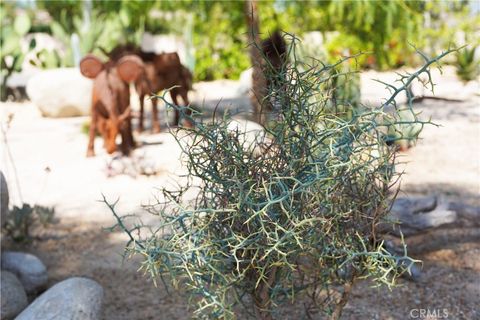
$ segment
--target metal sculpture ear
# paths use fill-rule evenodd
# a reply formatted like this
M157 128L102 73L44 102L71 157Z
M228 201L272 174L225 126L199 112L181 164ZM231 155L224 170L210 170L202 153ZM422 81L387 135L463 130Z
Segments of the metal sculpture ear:
M116 67L118 73L121 79L127 83L136 81L140 76L143 72L143 62L138 56L134 55L127 55L120 59Z
M91 54L89 54L83 58L80 63L80 70L83 76L84 76L91 79L95 79L100 72L104 69L104 65L99 58Z

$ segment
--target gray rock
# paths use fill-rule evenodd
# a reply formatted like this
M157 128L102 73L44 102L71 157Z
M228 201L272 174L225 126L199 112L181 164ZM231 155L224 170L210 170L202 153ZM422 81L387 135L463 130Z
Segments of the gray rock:
M6 320L12 319L16 316L23 310L27 307L28 303L27 296L24 289L22 285L15 275L7 271L1 271L1 307L0 318Z
M2 171L0 171L0 208L1 218L0 216L1 222L1 226L3 227L6 221L8 211L9 199L8 187L6 181L5 176L4 176Z
M34 320L38 319L47 320L91 320L100 319L103 296L103 288L96 282L86 278L74 277L56 284L40 296L17 317L16 320Z
M189 98L192 105L201 108L203 113L207 116L216 111L217 115L222 115L224 111L229 110L232 115L243 113L251 112L251 103L249 94L241 93L242 89L240 89L238 81L230 80L215 80L217 81L198 82L193 85L194 90L189 93Z
M82 76L78 68L62 68L43 71L33 76L27 83L26 91L30 98L40 110L43 116L48 117L61 117L84 116L89 115L91 104L92 80L86 78Z
M463 203L458 202L454 202L449 204L448 209L456 212L460 219L463 220L463 226L468 227L480 227L480 206L473 206Z
M26 87L28 80L32 78L32 77L42 71L40 70L42 69L26 69L28 70L23 70L19 72L13 72L11 76L8 78L7 82L7 86L10 87Z
M1 268L9 271L15 274L23 285L27 293L34 293L43 288L47 284L48 277L46 268L42 261L32 254L17 252L11 252L7 251L2 253L1 258Z
M250 68L243 71L240 76L238 88L238 95L242 96L243 95L247 95L249 94L252 87L253 75L252 77L253 72L253 68Z
M397 198L394 203L391 211L387 218L390 221L395 221L399 223L403 235L407 236L422 232L425 230L435 228L442 226L450 225L456 221L458 217L457 213L455 211L449 210L448 203L443 199L438 199L434 196L429 197L419 197ZM399 227L394 227L392 231L392 226L389 222L380 226L378 230L383 233L388 232L399 235Z
M431 211L435 209L438 201L437 197L433 196L429 196L425 197L413 197L397 198L394 203L392 208L392 212L396 214L400 214L406 212L410 214L414 214Z

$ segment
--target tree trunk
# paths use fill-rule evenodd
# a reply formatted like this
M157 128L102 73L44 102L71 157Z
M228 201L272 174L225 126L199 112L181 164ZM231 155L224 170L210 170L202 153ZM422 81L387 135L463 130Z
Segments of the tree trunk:
M340 319L343 309L347 302L352 288L353 286L353 279L351 282L347 282L344 286L343 291L338 302L336 303L334 311L331 316L329 320L336 320Z
M265 320L273 320L273 317L271 313L271 308L270 289L274 286L276 279L276 273L277 269L276 267L272 267L267 274L267 278L265 282L261 281L253 294L254 302L255 300L256 314L258 319Z
M253 106L253 119L260 124L264 125L265 119L264 110L262 110L262 105L267 93L267 84L264 72L263 71L263 59L260 46L259 23L257 0L247 0L245 3L245 12L248 30L248 38L250 46L250 57L253 69L252 76L252 83L251 102Z

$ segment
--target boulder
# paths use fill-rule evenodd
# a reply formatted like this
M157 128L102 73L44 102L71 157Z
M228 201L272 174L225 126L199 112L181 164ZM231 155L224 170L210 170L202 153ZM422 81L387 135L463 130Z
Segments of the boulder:
M243 93L243 89L240 89L240 81L230 80L215 80L217 81L198 82L193 85L194 90L190 92L189 98L192 105L200 108L205 116L210 115L215 111L217 115L221 116L225 110L229 110L232 114L247 113L251 113L251 103L249 94Z
M1 171L0 172L0 211L1 215L0 220L1 218L1 227L3 227L6 221L8 210L9 200L9 196L7 183L5 177Z
M30 68L32 69L23 70L19 72L13 72L7 81L7 86L15 88L16 87L26 87L27 84L29 80L37 74L43 71L41 70L43 69L34 68Z
M414 235L429 229L451 225L458 219L457 213L449 208L448 203L443 199L439 199L435 196L417 197L397 198L393 204L391 211L386 219L388 222L380 224L377 230L381 233L392 233L400 236L400 231L406 236ZM396 222L401 226L401 231L396 224L392 225L390 222Z
M250 68L243 71L240 76L239 81L238 91L238 95L249 95L252 87L253 75L253 68Z
M53 69L40 72L28 80L26 90L29 97L32 101L40 110L43 116L48 117L61 117L84 116L89 115L91 106L91 97L93 81L82 76L78 68L62 68L58 69Z
M39 72L41 72L41 69L32 68L24 70L18 72L13 72L7 80L7 100L12 101L18 102L22 102L28 99L26 92L26 85L29 79Z
M480 227L480 206L472 206L465 203L459 202L453 202L449 204L448 209L456 212L460 219L463 226L468 227Z
M4 251L1 256L1 269L9 271L13 273L17 276L24 287L27 293L34 293L42 289L47 284L48 277L46 268L42 261L32 254L18 252Z
M0 318L6 320L12 319L16 316L23 310L27 307L28 303L27 296L25 291L22 285L15 275L7 271L2 271L1 274L1 307Z
M101 318L101 310L103 298L103 288L96 282L87 278L77 277L73 277L56 284L45 292L34 301L15 319L18 320L33 320L37 319L48 320L95 320Z

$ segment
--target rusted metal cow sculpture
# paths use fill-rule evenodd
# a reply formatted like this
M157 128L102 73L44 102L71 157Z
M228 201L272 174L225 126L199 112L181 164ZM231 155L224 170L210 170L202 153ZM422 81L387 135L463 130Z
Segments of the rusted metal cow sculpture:
M139 131L143 131L144 109L144 100L145 96L157 94L160 90L170 89L170 95L174 104L179 106L179 97L181 97L184 105L189 105L188 95L188 91L192 89L192 75L188 69L181 64L180 59L177 53L165 53L159 54L143 52L136 46L127 44L117 47L107 54L112 61L117 61L127 54L136 54L143 60L144 66L144 71L135 83L135 87L140 99ZM152 128L153 132L160 132L160 125L158 119L157 99L152 95ZM180 120L180 113L178 109L175 110L175 119L174 124L179 126ZM187 118L184 125L189 126L192 125Z
M82 59L80 66L81 73L86 77L94 79L92 95L91 118L91 122L89 132L89 141L87 151L87 157L94 156L94 138L97 130L104 138L104 145L108 153L112 153L117 150L116 137L120 133L122 140L120 148L123 154L128 155L135 145L132 133L129 84L136 81L144 71L143 61L137 55L126 55L117 61L108 61L104 63L94 55L88 55Z

